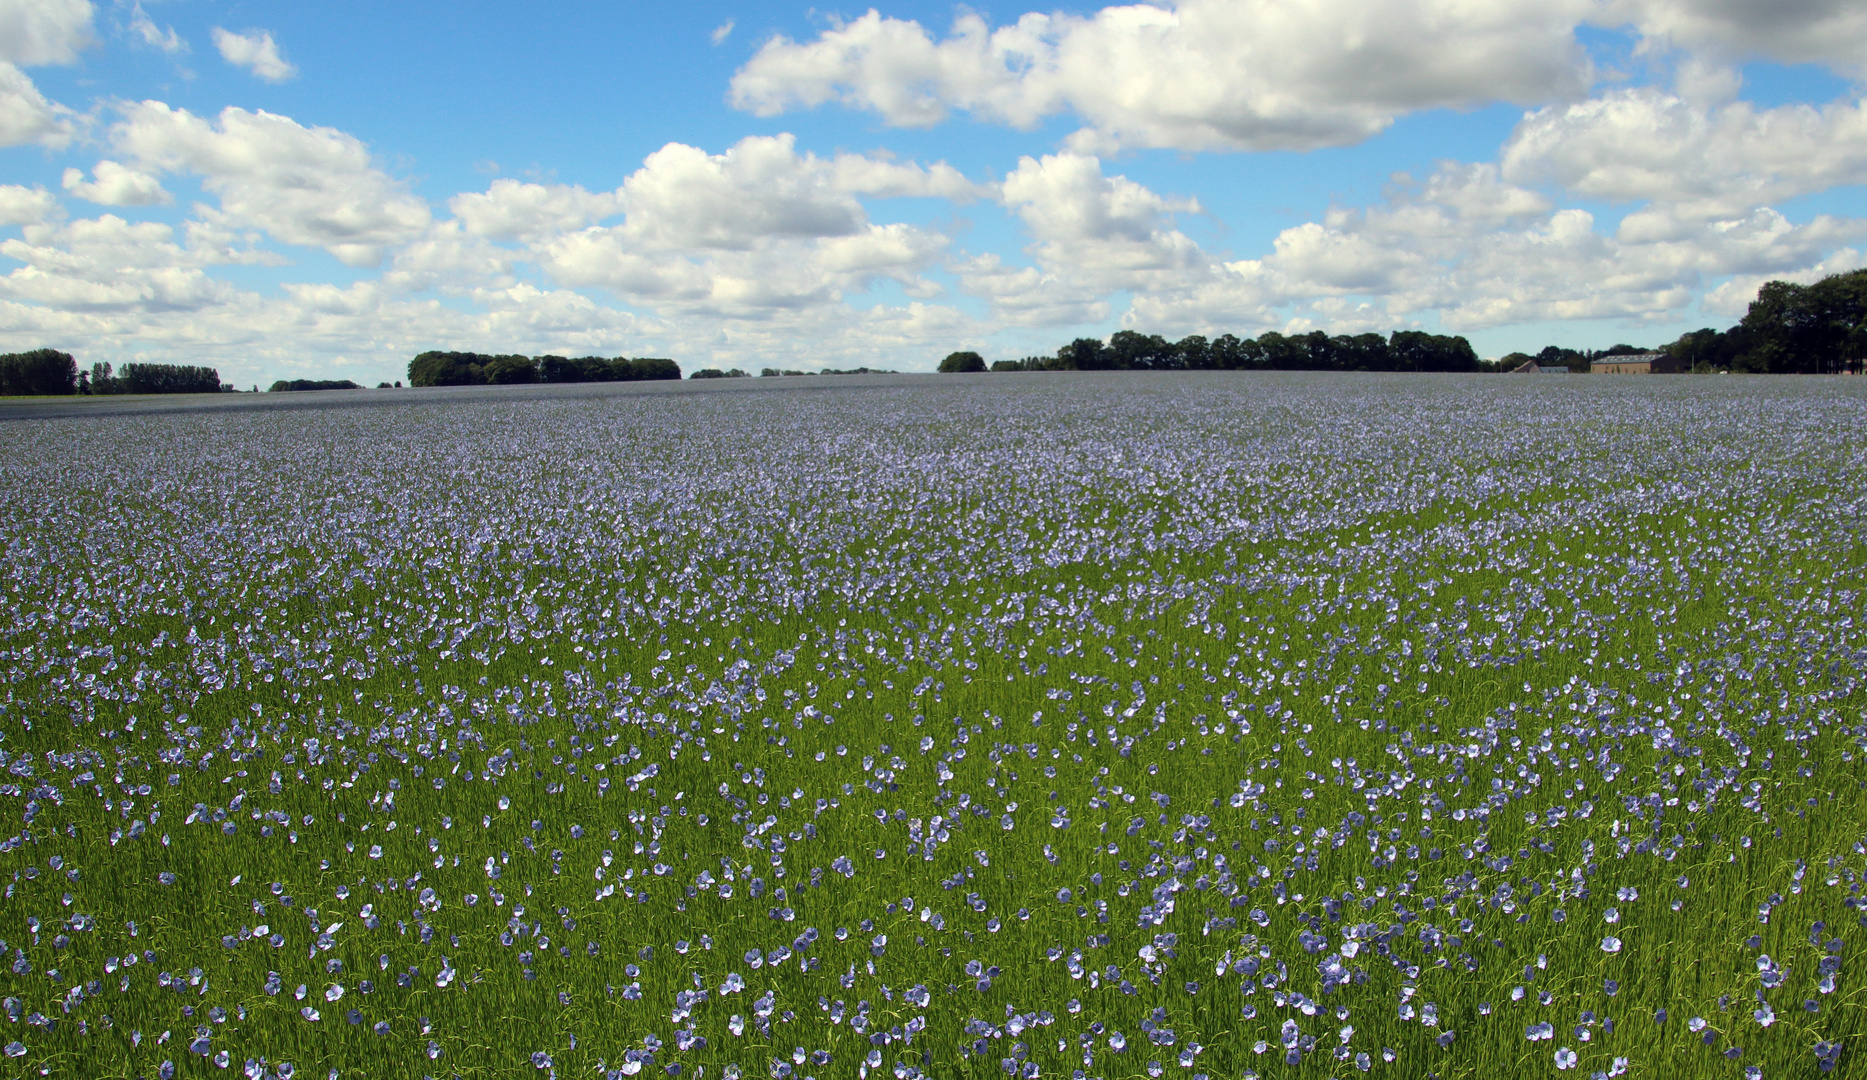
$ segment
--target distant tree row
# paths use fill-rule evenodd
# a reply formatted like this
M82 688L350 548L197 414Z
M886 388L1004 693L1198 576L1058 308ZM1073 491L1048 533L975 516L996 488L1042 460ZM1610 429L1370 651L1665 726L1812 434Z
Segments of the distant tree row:
M118 370L108 363L95 364L89 372L81 371L71 354L47 348L22 353L0 354L0 396L58 396L78 394L194 394L230 391L234 388L221 383L216 368L150 363L128 363Z
M851 369L842 369L826 368L811 372L787 369L763 368L760 373L760 377L789 377L811 375L853 375L876 374L898 374L892 369L879 369L862 366Z
M662 358L605 358L590 356L575 358L556 356L491 355L448 351L429 351L416 356L409 364L408 376L411 386L500 385L532 383L573 383L681 379L681 370L675 361Z
M994 362L990 371L1125 370L1287 370L1469 372L1485 368L1466 338L1400 330L1386 337L1374 333L1332 336L1321 331L1296 336L1270 331L1254 339L1242 339L1228 333L1212 340L1196 334L1172 343L1159 336L1121 330L1108 339L1080 338L1060 348L1054 356ZM941 372L974 372L986 370L983 359L973 352L956 352L941 362Z
M335 390L355 390L364 388L352 380L328 380L294 379L275 381L269 388L269 392L289 392ZM381 386L387 387L386 383Z
M110 363L94 364L90 372L79 374L77 392L102 395L123 394L203 394L233 391L233 386L221 383L217 369L211 367L149 363L127 363L115 370Z
M1512 353L1498 360L1498 367L1508 371L1534 358L1541 367L1566 366L1573 371L1587 371L1591 361L1652 351L1668 353L1688 371L1775 374L1823 374L1861 371L1867 356L1867 269L1830 276L1808 286L1782 281L1767 282L1739 324L1724 332L1710 327L1692 331L1665 345L1649 350L1622 344L1600 352L1574 350L1551 345L1534 354Z

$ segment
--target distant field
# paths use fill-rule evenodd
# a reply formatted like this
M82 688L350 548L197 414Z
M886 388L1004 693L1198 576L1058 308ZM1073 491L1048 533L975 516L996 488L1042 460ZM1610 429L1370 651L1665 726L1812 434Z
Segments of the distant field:
M1867 853L1866 380L1063 374L422 391L0 407L0 853L5 1077L927 1077L1774 1077L1862 1074Z

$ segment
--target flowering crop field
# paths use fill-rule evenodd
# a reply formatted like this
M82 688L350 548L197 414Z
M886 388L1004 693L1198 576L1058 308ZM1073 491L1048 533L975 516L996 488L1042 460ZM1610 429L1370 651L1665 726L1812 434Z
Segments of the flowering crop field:
M916 1077L1786 1077L1861 1070L1867 816L1866 387L1848 380L1132 375L873 380L652 393L598 386L566 397L386 391L315 408L22 419L0 424L0 950L4 955L4 1077Z

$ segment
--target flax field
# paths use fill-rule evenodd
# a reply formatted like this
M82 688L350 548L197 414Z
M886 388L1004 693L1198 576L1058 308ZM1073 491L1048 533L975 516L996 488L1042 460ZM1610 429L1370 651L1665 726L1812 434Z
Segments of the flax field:
M0 421L0 1076L335 1078L1216 1078L1775 1077L1867 1074L1861 948L1867 941L1866 389L1853 380L1083 374L876 379L655 393L608 386L551 396L376 391L313 408L73 415Z

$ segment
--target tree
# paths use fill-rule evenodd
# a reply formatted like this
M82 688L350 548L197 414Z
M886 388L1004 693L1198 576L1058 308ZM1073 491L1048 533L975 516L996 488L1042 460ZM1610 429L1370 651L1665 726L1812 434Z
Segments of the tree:
M1129 330L1121 330L1111 336L1106 352L1106 366L1119 370L1150 370L1177 366L1172 348L1160 335L1145 335Z
M1199 335L1191 335L1182 339L1173 346L1176 362L1173 367L1190 370L1204 370L1216 366L1213 362L1213 347L1206 337Z
M1736 331L1722 332L1709 327L1687 333L1661 348L1677 360L1683 370L1698 372L1729 371L1734 358L1747 350L1748 334Z
M548 354L535 358L537 381L548 383L567 383L588 381L582 365L578 362L562 356Z
M1227 332L1211 342L1207 355L1209 365L1213 368L1223 370L1236 370L1255 367L1261 356L1255 340L1245 341Z
M639 380L678 380L682 378L681 368L674 360L665 358L652 358L645 357L633 359L627 362L633 378ZM620 357L617 362L622 363Z
M119 392L130 394L184 394L219 393L222 385L217 370L210 367L145 363L127 363L118 371L114 380Z
M1268 331L1255 340L1260 352L1257 366L1267 370L1300 370L1308 360L1295 340L1275 331Z
M483 383L482 364L490 358L478 354L448 351L429 351L416 356L409 364L408 375L410 385L418 387L472 385Z
M1352 336L1344 335L1330 339L1335 359L1340 370L1363 371L1382 371L1391 370L1392 359L1390 345L1387 339L1376 333L1366 333Z
M1111 366L1111 358L1105 345L1100 339L1080 338L1059 349L1057 356L1058 368L1062 370L1104 370Z
M968 351L958 351L950 354L941 361L937 371L944 373L978 373L987 371L985 362L978 352Z
M27 352L0 355L0 395L67 395L77 393L79 384L76 361L70 354L47 348Z
M519 355L505 355L492 358L483 368L483 378L486 383L496 385L524 384L538 381L538 369L530 357Z
M1732 370L1780 373L1826 373L1843 370L1858 370L1867 344L1867 270L1829 276L1809 287L1785 281L1766 282L1733 335L1741 330L1749 336L1744 349L1732 358Z
M363 388L352 380L325 380L295 379L293 380L278 380L269 388L269 392L285 392L331 390L351 390ZM378 388L387 388L389 383L381 383Z

